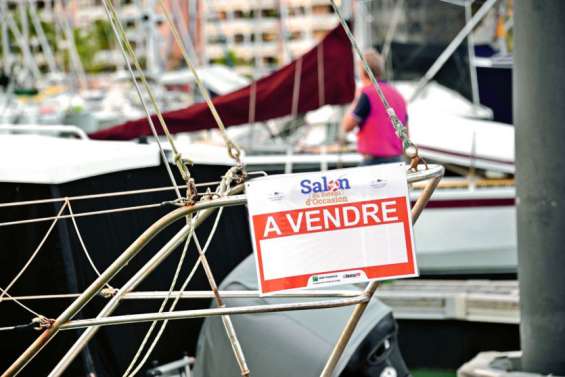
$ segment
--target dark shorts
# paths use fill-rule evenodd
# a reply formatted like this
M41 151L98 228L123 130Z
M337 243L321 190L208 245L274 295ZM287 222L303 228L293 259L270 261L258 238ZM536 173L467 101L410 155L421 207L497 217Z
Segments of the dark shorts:
M381 157L374 156L366 158L361 162L360 166L366 166L382 164L388 163L401 162L403 161L403 157L401 156Z

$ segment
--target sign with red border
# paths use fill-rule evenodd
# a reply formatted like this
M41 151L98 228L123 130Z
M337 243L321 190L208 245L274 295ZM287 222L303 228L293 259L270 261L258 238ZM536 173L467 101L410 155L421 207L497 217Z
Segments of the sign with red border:
M319 172L272 176L255 179L246 184L250 221L259 282L262 293L304 288L319 288L332 285L356 283L365 281L417 276L412 227L406 177L406 167L400 163Z

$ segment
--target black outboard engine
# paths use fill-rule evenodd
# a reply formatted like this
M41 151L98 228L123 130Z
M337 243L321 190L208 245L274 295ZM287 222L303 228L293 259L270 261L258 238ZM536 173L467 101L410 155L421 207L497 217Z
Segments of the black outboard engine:
M371 377L375 376L384 377L408 377L410 374L406 366L401 354L398 343L398 325L391 312L389 313L376 324L363 340L351 356L343 371L341 372L340 377Z
M289 376L318 377L328 357L354 307L339 308L244 315L235 315L231 317L252 376L285 377ZM367 307L342 356L336 367L333 377L406 377L410 375L399 350L397 338L397 324L392 315L391 310L374 297ZM193 371L194 377L236 377L240 375L231 347L226 336L221 318L211 317L205 320L199 337L195 365ZM221 285L221 290L258 290L254 258L252 254L230 273ZM261 297L224 299L227 307L312 301L315 299ZM343 286L338 289L360 289L352 286Z

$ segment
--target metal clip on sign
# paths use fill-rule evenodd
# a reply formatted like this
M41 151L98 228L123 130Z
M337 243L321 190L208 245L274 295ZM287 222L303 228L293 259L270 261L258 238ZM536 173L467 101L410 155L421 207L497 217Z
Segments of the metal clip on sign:
M379 285L377 281L370 282L364 291L356 296L344 298L342 291L335 291L332 299L309 302L264 305L240 307L220 308L114 316L110 316L127 293L131 292L161 263L168 257L193 229L197 227L218 208L247 204L246 195L239 195L243 190L243 185L238 185L229 192L229 196L198 202L192 206L178 208L158 220L142 234L76 299L54 321L2 375L4 377L15 376L24 368L59 331L80 328L86 328L82 335L48 376L60 376L85 346L101 326L153 321L158 320L196 318L215 316L329 308L355 305L354 309L320 375L326 377L331 376L361 317ZM191 224L187 224L132 277L124 284L108 302L95 319L72 320L81 309L104 288L107 283L160 232L174 223L198 212ZM414 171L410 170L406 173L408 183L430 180L413 206L411 213L413 223L415 223L440 181L444 173L444 168L439 165L420 166ZM327 290L321 296L319 292L304 291L303 297L325 297L332 296L332 291Z

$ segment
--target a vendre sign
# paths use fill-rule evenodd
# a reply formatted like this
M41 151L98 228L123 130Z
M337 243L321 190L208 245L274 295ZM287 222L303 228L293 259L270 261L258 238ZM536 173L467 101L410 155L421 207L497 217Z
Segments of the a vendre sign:
M309 287L320 287L348 283L356 283L369 280L408 277L417 275L405 166L401 163L308 173L272 176L255 179L246 184L251 229L261 291L265 293L277 291Z

